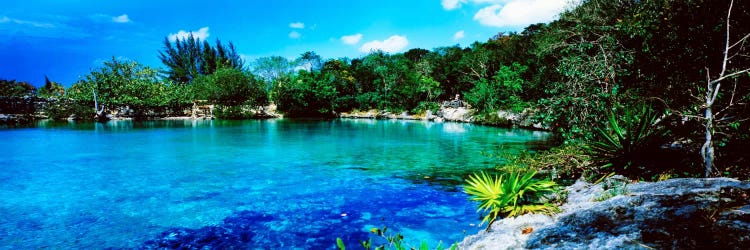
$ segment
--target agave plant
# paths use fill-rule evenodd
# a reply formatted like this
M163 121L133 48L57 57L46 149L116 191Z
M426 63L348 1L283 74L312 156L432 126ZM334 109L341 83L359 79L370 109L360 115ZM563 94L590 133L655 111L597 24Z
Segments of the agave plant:
M464 191L471 196L471 200L480 202L478 210L488 212L483 218L482 223L488 222L487 231L491 225L499 216L506 217L513 217L529 213L534 213L551 214L557 212L558 208L554 205L549 203L541 203L541 197L545 194L555 191L556 183L552 181L533 179L537 171L533 171L522 174L518 172L497 176L491 176L483 172L469 176L467 183L464 187Z
M601 168L607 168L614 167L614 170L623 170L635 165L640 165L641 161L645 160L644 153L652 151L653 147L658 144L657 140L661 135L654 125L658 117L649 106L643 105L640 109L635 112L631 110L626 110L622 116L618 117L612 112L608 112L608 119L606 125L595 130L597 138L591 143L588 146L594 159Z

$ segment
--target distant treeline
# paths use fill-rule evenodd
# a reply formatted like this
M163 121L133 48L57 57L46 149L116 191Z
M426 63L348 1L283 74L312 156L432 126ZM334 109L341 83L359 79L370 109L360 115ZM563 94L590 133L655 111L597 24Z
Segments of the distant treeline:
M674 140L698 142L704 139L706 127L705 107L713 106L711 129L716 132L712 140L722 147L745 145L750 133L750 111L747 104L750 99L750 77L741 71L749 67L750 59L746 36L750 31L750 4L745 1L735 1L730 20L727 14L730 1L708 0L685 1L599 0L584 0L580 5L561 14L559 19L548 24L532 24L519 33L500 33L484 42L476 42L467 47L454 46L440 47L429 50L419 48L392 54L376 51L360 58L324 59L314 52L306 52L293 61L279 56L260 58L252 62L243 62L232 43L224 44L217 40L214 44L191 37L175 41L165 39L163 51L159 55L166 69L161 71L130 61L112 59L65 90L50 80L37 92L28 89L26 85L11 81L3 81L2 88L15 89L7 93L69 98L92 114L78 116L82 118L93 117L94 93L99 105L105 108L125 105L136 108L190 105L194 100L206 100L220 107L259 106L272 102L288 116L327 116L342 111L374 109L415 112L436 108L439 102L459 95L484 118L498 110L533 110L538 121L551 127L568 141L587 141L596 137L595 128L605 126L611 114L622 117L634 107L647 106L655 112ZM712 96L716 83L721 83L714 102L707 106L706 98ZM720 79L712 86L707 79Z

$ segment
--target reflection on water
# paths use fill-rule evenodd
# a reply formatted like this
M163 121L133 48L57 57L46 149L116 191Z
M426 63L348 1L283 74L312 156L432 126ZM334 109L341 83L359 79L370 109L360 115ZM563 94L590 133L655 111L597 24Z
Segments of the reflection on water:
M112 121L105 123L43 122L30 129L0 129L0 165L5 167L0 175L0 232L0 245L12 248L72 248L137 247L146 242L160 242L158 238L176 232L247 232L234 227L253 227L252 234L229 238L247 239L243 246L265 248L332 248L337 236L355 242L365 236L371 227L388 226L404 233L408 240L424 239L435 246L438 241L451 242L463 239L464 232L474 233L481 229L470 225L478 222L475 207L459 189L464 177L469 173L494 166L495 162L479 153L496 149L520 150L550 138L547 133L514 129L505 129L458 123L433 123L420 121L330 120L259 120L237 121L167 120L163 121Z

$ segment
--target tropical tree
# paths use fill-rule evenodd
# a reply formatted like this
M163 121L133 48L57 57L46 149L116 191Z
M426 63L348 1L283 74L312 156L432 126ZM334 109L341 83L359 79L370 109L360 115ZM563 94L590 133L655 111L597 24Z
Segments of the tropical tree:
M55 98L63 96L65 93L65 89L63 86L56 82L50 81L48 77L46 75L45 78L45 85L38 90L38 95L41 97L46 98L50 98L54 97Z
M245 104L253 106L262 106L268 103L266 88L263 82L259 80L249 72L234 68L221 68L210 75L202 75L195 79L193 88L198 98L226 106L236 106L241 104Z
M209 75L221 68L234 68L240 70L243 68L244 63L234 46L230 41L227 47L223 45L220 40L216 40L215 46L211 46L209 42L194 38L191 33L188 37L171 41L165 37L164 42L164 50L159 52L159 58L168 69L166 73L169 79L178 83L189 83L199 76L204 75Z
M84 102L93 101L98 119L105 119L105 111L121 106L129 106L137 111L143 111L145 108L164 105L168 102L168 98L165 94L166 87L160 80L158 71L154 69L140 64L134 61L118 60L113 57L110 61L106 61L103 66L91 72L78 82L74 84L68 91L68 96L78 101Z
M252 72L256 75L262 80L266 82L266 91L270 90L272 87L272 83L277 79L281 77L291 75L294 71L294 66L292 62L283 57L279 56L273 56L269 57L263 57L256 59L254 63L250 66L252 70Z
M526 66L514 62L511 66L503 65L491 79L480 78L480 79L466 96L466 100L476 109L487 112L494 111L512 106L521 102L520 97L526 81L522 78L522 74L527 70Z
M323 60L321 56L312 51L307 51L299 56L295 61L297 71L298 70L305 70L310 72L314 71L318 71L322 68L323 64Z
M729 101L724 103L725 106L714 113L721 89L721 83L725 81L745 75L750 71L750 66L736 63L732 58L739 57L747 57L750 53L745 47L745 43L750 37L750 33L742 34L737 41L732 41L732 26L731 17L734 1L731 0L727 11L725 28L726 32L726 40L723 52L723 59L721 65L721 69L718 75L712 75L707 66L706 71L706 83L703 107L704 108L705 132L705 141L701 148L700 153L704 160L705 172L705 177L711 176L714 166L715 155L714 138L716 123L730 121L737 122L737 119L731 116L719 117L723 119L715 119L717 115L724 115L721 113L730 113L733 106L740 104L741 101L734 100L737 89L738 80L735 80L733 89ZM735 126L739 126L739 123L735 123Z
M0 79L0 97L6 97L4 98L14 97L18 97L35 96L37 91L34 86L26 82L21 81Z

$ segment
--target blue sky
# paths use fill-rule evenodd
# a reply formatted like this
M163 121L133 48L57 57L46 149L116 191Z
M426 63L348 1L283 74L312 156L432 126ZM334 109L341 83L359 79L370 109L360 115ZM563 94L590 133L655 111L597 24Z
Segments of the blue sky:
M397 53L413 48L431 49L436 47L456 45L467 46L476 41L484 41L499 32L519 31L530 23L551 21L567 4L568 0L390 0L368 1L342 0L251 0L174 1L144 0L117 1L85 0L5 0L0 11L0 63L0 79L18 79L39 86L44 83L44 76L68 86L111 57L131 59L155 68L164 68L157 56L165 37L179 37L190 33L213 42L218 38L224 43L232 41L248 63L259 57L278 55L292 59L306 51L314 51L324 58L359 57L374 49Z

